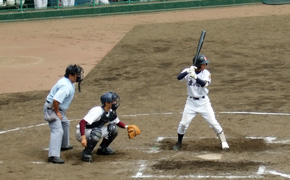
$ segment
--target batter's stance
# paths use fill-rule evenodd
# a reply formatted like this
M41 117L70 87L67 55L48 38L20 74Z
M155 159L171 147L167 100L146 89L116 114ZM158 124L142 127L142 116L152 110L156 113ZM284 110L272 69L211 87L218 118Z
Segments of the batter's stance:
M199 55L196 60L195 64L189 68L185 68L177 77L181 82L184 78L187 85L187 91L188 97L184 109L182 117L177 130L178 134L178 141L173 147L174 150L180 150L182 146L182 140L185 133L189 125L195 116L200 113L206 121L213 129L219 138L221 142L221 147L224 151L230 148L227 142L221 126L216 119L215 115L208 96L209 91L207 88L211 82L211 76L210 72L206 69L206 65L210 62L204 55ZM194 56L193 62L195 58Z

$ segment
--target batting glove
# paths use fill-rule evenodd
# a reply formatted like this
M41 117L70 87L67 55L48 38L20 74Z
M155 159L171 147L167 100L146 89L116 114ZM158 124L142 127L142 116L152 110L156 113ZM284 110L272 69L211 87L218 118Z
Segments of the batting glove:
M193 79L197 79L197 75L196 75L195 71L193 71L190 73L190 77L195 78Z

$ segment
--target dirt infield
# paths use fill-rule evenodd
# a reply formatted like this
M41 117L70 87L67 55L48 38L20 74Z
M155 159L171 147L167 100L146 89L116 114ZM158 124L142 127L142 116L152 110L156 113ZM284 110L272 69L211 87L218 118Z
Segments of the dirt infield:
M261 5L189 10L147 14L24 22L1 24L0 32L14 32L0 38L1 48L0 66L2 73L2 81L0 99L0 139L2 143L0 159L0 179L97 179L101 180L114 179L253 179L290 179L289 153L290 149L290 126L288 126L290 101L289 94L289 69L290 5L273 6ZM231 149L227 152L222 152L217 138L202 118L198 115L190 126L185 137L182 151L173 151L172 147L176 140L176 131L186 99L186 87L184 82L177 82L176 77L183 68L190 65L202 29L208 30L202 50L211 61L208 67L212 74L212 82L209 95L218 120L224 128ZM125 131L120 129L118 138L111 145L117 153L111 156L93 155L94 163L83 163L80 159L82 147L75 139L74 133L76 125L92 106L99 104L99 96L109 90L114 90L121 96L122 102L118 111L120 119L127 124L137 124L143 133L135 139L129 140ZM67 162L62 166L46 163L50 131L42 116L42 106L49 89L63 73L64 69L70 63L77 63L83 66L87 72L82 87L82 93L77 93L67 114L71 122L71 142L73 150L61 153L61 157Z

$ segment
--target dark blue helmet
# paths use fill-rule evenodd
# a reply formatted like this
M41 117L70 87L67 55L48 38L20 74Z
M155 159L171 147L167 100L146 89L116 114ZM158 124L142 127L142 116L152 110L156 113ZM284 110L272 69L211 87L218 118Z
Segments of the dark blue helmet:
M106 92L108 93L103 94L100 99L103 107L104 107L106 102L109 103L113 103L111 102L117 101L115 102L117 103L112 105L112 109L115 110L119 107L120 103L120 99L118 95L116 93L112 92Z

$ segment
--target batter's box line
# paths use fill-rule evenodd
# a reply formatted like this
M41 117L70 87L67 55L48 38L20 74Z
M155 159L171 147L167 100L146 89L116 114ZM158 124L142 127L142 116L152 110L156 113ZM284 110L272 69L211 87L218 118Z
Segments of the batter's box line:
M269 174L279 176L290 179L290 174L281 173L276 171L271 170L267 170L265 166L259 166L258 170L257 170L256 174L252 174L244 176L238 175L202 175L198 174L198 175L191 174L179 176L175 175L159 175L147 174L143 174L143 172L147 169L148 165L147 164L147 160L141 160L137 163L139 164L139 168L137 174L131 177L136 179L141 178L156 178L161 179L165 178L170 179L199 179L203 178L212 179L259 179L264 178L265 175Z
M277 137L245 137L245 139L263 139L266 143L271 144L289 144L290 142L290 140L279 140L278 142ZM169 136L167 137L157 137L156 141L159 142L163 141L165 139L177 139L177 137L173 137ZM199 139L204 139L207 137L199 137ZM190 139L190 137L183 137L186 138Z
M265 141L265 143L270 144L290 144L290 140L277 140L277 137L245 137L245 139L261 139ZM149 153L159 153L160 151L160 146L159 148L157 144L152 147L151 146L148 151L148 148L144 148L142 149ZM161 136L156 138L157 143L159 143L165 139L177 139L177 137L175 136L171 136L163 137ZM188 137L184 137L184 139L197 139L196 137L194 138ZM208 137L198 137L198 139L205 139ZM143 148L138 148L139 150ZM137 148L133 148L131 149L135 149Z

